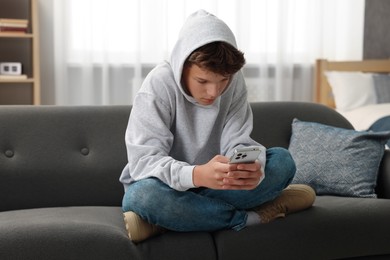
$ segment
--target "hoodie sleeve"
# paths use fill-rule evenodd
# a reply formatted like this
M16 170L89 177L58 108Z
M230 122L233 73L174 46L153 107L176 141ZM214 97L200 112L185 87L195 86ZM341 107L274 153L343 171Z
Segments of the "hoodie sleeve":
M170 151L173 143L174 137L170 129L174 115L169 106L160 99L152 94L143 92L138 94L134 101L134 105L130 115L129 121L126 132L125 139L128 157L128 162L127 169L133 181L151 177L156 177L174 189L181 191L194 187L192 179L192 173L194 166L188 164L188 163L176 160L169 156Z
M240 71L234 80L232 88L235 92L233 96L232 102L227 115L226 122L222 135L221 144L221 149L226 156L231 156L236 148L255 145L260 146L262 151L258 159L261 165L263 173L266 161L266 148L251 138L250 135L253 129L253 114L249 103L247 100L247 93L244 79L242 74Z

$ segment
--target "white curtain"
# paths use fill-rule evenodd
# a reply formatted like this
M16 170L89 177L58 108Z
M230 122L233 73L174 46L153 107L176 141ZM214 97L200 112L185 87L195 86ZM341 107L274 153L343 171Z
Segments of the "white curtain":
M169 58L170 52L176 40L179 31L187 16L198 9L204 9L216 15L227 23L235 33L239 47L245 54L247 62L243 70L247 83L250 101L273 101L278 100L311 101L313 93L313 66L316 58L325 58L335 60L358 60L362 58L364 12L364 0L195 0L55 0L53 13L54 25L55 80L56 104L69 105L90 105L131 104L135 94L147 73L158 63Z

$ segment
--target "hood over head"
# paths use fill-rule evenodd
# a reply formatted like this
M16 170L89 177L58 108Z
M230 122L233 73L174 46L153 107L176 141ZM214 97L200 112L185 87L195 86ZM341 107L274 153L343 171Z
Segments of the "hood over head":
M187 58L193 51L202 46L212 42L219 41L226 42L237 48L235 37L229 27L221 20L215 16L203 10L199 10L188 17L179 34L179 37L172 51L170 62L173 72L175 80L181 91L186 97L191 99L182 88L181 81L181 77L184 63Z

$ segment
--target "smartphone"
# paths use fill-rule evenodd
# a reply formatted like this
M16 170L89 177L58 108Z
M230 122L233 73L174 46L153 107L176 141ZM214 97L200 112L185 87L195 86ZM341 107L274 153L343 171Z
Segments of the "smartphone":
M261 148L258 146L248 146L250 147L246 147L238 148L235 150L233 155L231 156L230 161L229 163L233 164L244 163L253 163L259 156L261 152Z

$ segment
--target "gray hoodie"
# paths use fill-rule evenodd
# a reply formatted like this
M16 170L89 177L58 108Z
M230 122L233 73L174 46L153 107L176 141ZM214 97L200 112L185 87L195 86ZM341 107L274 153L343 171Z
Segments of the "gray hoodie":
M195 165L205 164L216 155L220 154L230 156L237 147L259 144L249 137L252 130L252 112L247 100L247 92L244 79L241 72L236 73L232 78L227 88L220 97L218 97L212 105L206 106L199 104L189 95L185 92L181 83L181 77L184 63L187 57L197 48L211 42L218 41L224 41L236 47L235 37L226 24L213 15L203 10L199 10L188 18L180 32L178 40L172 52L170 61L159 64L148 74L135 98L128 124L125 137L128 159L128 163L121 174L120 179L126 189L132 182L145 178L154 177L159 179L174 189L181 191L193 188L192 173ZM265 147L262 152L259 159L263 170L265 165Z

